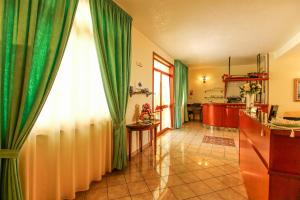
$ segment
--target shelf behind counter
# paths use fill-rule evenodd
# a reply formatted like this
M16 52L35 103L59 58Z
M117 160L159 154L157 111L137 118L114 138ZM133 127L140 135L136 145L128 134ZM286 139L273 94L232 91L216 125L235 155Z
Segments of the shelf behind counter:
M246 105L242 103L205 103L202 105L203 113L203 124L206 125L217 127L236 128L238 128L239 124L239 110L241 109L245 109ZM260 109L264 112L268 112L268 104L255 104L255 106L260 107Z

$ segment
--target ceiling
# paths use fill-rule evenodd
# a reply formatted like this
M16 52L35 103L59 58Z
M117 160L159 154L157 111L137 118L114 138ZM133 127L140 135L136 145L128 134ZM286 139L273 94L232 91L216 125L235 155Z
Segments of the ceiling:
M279 48L293 36L300 31L300 0L193 0L114 0L133 17L135 27L174 58L182 60L186 64L190 66L213 65L222 65L226 64L229 56L232 56L232 64L249 64L256 63L256 54L261 53L272 52Z
M291 48L290 48L288 52L284 54L280 57L278 57L280 58L276 60L285 64L282 65L286 65L286 63L295 63L295 62L299 63L300 48L300 44L299 44L295 46Z

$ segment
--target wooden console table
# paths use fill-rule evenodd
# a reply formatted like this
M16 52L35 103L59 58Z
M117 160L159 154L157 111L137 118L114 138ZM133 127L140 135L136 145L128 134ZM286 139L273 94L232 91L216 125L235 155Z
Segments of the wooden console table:
M129 138L129 160L131 160L131 153L132 147L131 149L132 143L132 132L135 131L139 132L139 140L140 152L142 152L142 147L143 147L142 143L143 139L143 131L148 130L149 130L150 134L150 144L152 147L153 133L154 131L154 154L156 154L156 146L157 132L157 128L160 124L160 122L158 121L153 121L152 124L145 124L135 123L127 125L126 124L127 131Z

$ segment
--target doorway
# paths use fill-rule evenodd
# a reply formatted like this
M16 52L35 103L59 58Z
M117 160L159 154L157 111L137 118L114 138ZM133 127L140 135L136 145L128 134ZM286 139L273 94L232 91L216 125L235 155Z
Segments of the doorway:
M173 93L173 82L174 66L156 53L153 53L153 101L152 106L154 110L159 117L160 121L160 125L158 128L160 134L169 129L173 128L173 112L174 108Z

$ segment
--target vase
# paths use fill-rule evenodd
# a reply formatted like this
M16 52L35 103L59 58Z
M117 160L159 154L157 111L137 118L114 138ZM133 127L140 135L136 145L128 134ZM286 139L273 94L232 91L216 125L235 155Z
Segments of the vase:
M253 106L254 108L254 103L255 95L253 94L246 94L246 110L249 111L250 111Z

